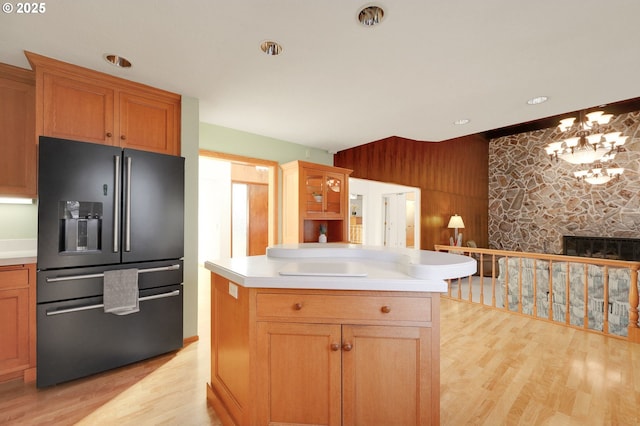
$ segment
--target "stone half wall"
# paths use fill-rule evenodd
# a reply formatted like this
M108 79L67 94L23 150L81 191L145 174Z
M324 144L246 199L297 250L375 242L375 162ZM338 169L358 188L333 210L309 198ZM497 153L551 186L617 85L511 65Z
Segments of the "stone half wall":
M577 181L572 173L582 168L560 160L551 160L544 150L547 144L560 138L560 131L556 128L547 129L492 139L489 146L489 206L488 229L489 247L506 250L562 254L562 235L640 238L640 111L615 116L610 127L630 137L625 145L626 152L618 153L611 165L626 168L619 181L614 179L606 184L594 185Z

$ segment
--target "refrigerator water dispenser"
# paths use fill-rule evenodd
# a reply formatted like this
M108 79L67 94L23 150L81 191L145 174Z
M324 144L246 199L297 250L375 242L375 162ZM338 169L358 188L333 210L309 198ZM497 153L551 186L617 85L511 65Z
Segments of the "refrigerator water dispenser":
M59 206L60 220L60 251L66 253L93 251L101 251L102 204L97 202L61 201Z

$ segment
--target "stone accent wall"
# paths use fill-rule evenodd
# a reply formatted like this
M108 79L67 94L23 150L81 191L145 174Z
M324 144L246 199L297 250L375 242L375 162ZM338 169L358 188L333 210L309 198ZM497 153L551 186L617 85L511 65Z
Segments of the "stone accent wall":
M489 146L489 247L506 250L562 254L562 235L640 238L640 111L615 116L610 124L612 128L630 137L625 145L626 152L618 153L611 165L626 168L619 180L614 179L606 184L594 185L577 181L572 172L584 168L564 161L550 159L545 150L546 144L560 139L560 131L556 128L547 129L492 139Z

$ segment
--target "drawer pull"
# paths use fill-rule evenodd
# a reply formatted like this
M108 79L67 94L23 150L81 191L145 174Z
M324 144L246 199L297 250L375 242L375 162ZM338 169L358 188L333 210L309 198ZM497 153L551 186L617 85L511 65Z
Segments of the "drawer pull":
M330 345L330 349L333 351L338 351L340 348L340 344L338 343L333 343Z
M110 138L112 137L112 133L111 132L107 132L106 135L106 137Z
M299 303L295 303L293 307L294 307L294 310L298 311L302 309L302 304L298 302Z
M386 314L391 312L391 310L390 306L386 305L381 307L381 312Z
M345 343L342 345L342 349L347 352L352 350L353 347L351 343Z

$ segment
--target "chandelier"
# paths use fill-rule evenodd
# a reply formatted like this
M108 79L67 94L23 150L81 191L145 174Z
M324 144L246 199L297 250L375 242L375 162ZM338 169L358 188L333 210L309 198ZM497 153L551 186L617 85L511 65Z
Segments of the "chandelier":
M548 155L555 160L559 158L569 163L579 165L591 165L589 169L574 172L574 176L579 180L583 180L591 184L603 184L615 177L619 178L624 171L624 168L604 168L605 164L613 160L616 154L624 150L623 146L626 142L628 136L622 136L621 132L612 131L608 125L613 115L606 114L602 111L595 111L587 114L581 112L578 121L573 117L560 120L558 127L562 133L562 140L549 143L545 149Z
M594 185L603 184L608 182L614 178L618 178L624 172L624 168L608 168L604 169L601 167L595 167L588 170L582 170L574 172L574 176L579 180L583 180L590 184Z

